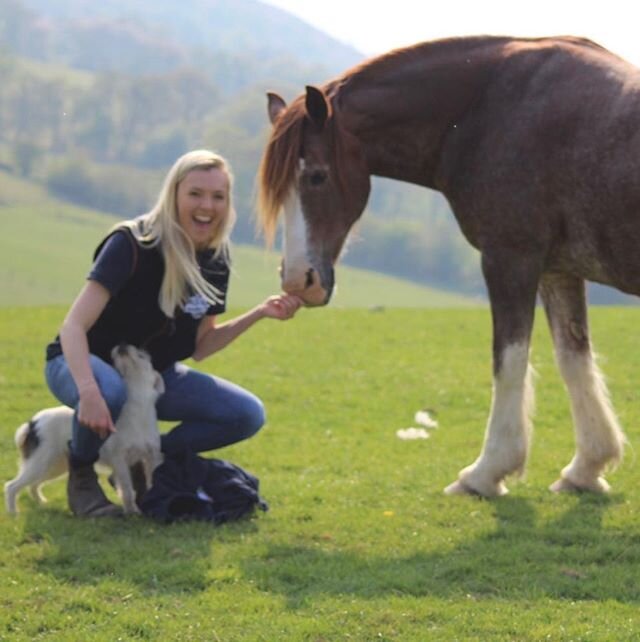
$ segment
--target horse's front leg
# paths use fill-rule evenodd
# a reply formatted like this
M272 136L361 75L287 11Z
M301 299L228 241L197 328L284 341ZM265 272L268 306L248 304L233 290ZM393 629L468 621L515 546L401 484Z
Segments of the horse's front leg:
M479 456L474 463L460 471L458 480L445 489L446 494L473 494L489 497L503 495L509 492L503 480L511 474L524 472L529 446L533 400L532 370L529 364L529 347L534 315L537 288L540 272L540 261L535 257L528 258L514 252L483 253L482 266L490 297L493 323L493 397L483 447Z

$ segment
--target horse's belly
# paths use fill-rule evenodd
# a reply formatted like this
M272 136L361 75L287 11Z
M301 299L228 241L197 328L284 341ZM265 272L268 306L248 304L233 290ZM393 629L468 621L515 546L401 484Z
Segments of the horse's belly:
M570 273L590 281L610 286L629 294L640 295L640 250L633 254L617 254L606 251L599 251L594 246L584 245L566 247L552 255L547 267L548 271Z

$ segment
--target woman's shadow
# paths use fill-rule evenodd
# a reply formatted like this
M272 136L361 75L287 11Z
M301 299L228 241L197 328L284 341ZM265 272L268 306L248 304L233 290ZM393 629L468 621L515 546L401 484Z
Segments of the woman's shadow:
M362 556L352 552L320 550L316 547L282 546L272 547L265 555L248 560L244 571L261 589L285 595L291 608L303 606L307 600L322 594L343 595L350 594L365 598L396 595L449 597L453 596L523 598L539 597L578 600L586 599L640 602L640 561L639 532L603 525L603 518L608 507L623 498L579 495L570 509L551 522L540 524L530 502L523 498L505 497L494 501L496 526L494 530L475 539L465 541L448 551L419 553L403 557L400 550L381 557Z

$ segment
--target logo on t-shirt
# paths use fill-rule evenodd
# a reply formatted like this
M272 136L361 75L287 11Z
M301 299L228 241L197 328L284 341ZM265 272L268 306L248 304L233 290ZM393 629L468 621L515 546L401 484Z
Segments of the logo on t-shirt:
M184 311L195 319L200 319L205 315L210 305L208 301L200 294L194 294L186 301L183 307Z

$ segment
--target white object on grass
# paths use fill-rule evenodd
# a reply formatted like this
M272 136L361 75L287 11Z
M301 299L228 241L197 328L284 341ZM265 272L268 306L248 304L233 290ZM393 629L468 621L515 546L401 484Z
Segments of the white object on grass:
M402 440L409 440L428 439L430 436L428 432L423 428L409 427L411 428L396 430L396 436Z
M438 422L431 417L428 411L424 410L421 410L415 413L414 421L420 425L429 428L438 428Z

